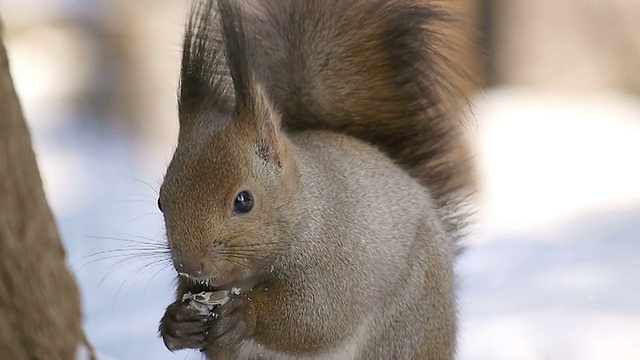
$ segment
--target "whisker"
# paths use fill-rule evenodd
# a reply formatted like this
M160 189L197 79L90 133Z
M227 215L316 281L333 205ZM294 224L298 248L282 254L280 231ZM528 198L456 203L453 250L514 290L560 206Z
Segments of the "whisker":
M109 276L114 274L117 270L116 271L112 271L115 266L121 265L122 264L118 264L131 259L126 259L122 261L120 261L120 262L115 264L105 271L105 273L101 280L96 284L96 288L97 288L103 284L104 282L108 277ZM125 284L131 280L130 276L129 278L125 278L125 279L120 285L114 297L114 301L117 301L119 295ZM148 264L143 267L143 268L148 266L150 264ZM155 264L155 262L151 263L151 264ZM137 271L138 274L141 271Z
M136 270L136 274L132 277L126 278L119 287L115 295L116 300L118 298L125 284L130 283L130 286L134 286L138 278L145 273L160 266L164 268L168 267L170 263L168 264L168 259L164 259L159 261L151 262L141 267ZM155 273L152 278L158 274Z
M115 267L120 265L124 265L126 263L130 261L139 260L149 260L147 259L141 259L140 257L133 255L128 255L130 256L123 255L125 258L115 263L108 267L104 274L101 278L95 285L92 290L95 290L100 287L105 280L111 275L115 273L114 268ZM94 260L92 263L97 261L98 260ZM86 265L84 266L88 265L90 264L84 264Z
M123 266L132 261L137 260L141 261L142 260L150 260L147 258L142 258L136 255L129 255L118 261L112 264L105 270L105 274L98 284L100 284L104 281L109 274L113 273L114 268Z
M227 248L234 249L252 249L258 247L277 245L287 246L290 242L276 241L257 242L255 243L237 245L239 244L233 244L233 239L225 239L225 245Z
M282 251L286 249L286 246L281 246L274 244L270 245L250 247L243 247L239 248L233 247L227 247L224 249L220 249L219 252L233 253L240 254L257 254L262 253L269 250L278 251Z
M159 263L162 265L160 269L153 275L147 283L144 289L143 290L143 298L145 297L148 287L151 283L156 277L158 275L167 269L169 269L172 265L171 261L166 262L168 263Z
M169 258L170 254L164 253L144 254L146 253L138 254L123 253L121 254L105 254L110 256L105 256L100 258L94 259L85 263L78 262L71 265L71 267L78 270L83 269L88 266L99 262L108 260L113 259L137 259L141 260L156 259L165 259Z
M170 252L168 249L152 247L136 247L130 246L132 247L109 249L103 250L87 255L77 261L81 261L92 258L96 256L108 254L133 253L143 256L147 254L169 254Z
M120 285L114 296L114 302L119 298L121 290L122 290L124 286L130 279L128 278L126 278Z
M162 244L166 245L166 243L162 240L157 239L158 234L156 234L156 238L151 238L139 235L131 235L123 234L123 235L141 239L155 242L159 242Z
M130 236L141 239L141 240L119 237L107 237L99 236L85 235L85 238L88 238L100 240L110 240L138 244L154 246L159 246L166 247L166 242L160 241L150 238L143 237L139 236L131 235ZM147 241L141 241L145 239Z
M159 195L158 192L159 191L148 183L142 180L126 175L122 174L118 174L118 175L129 179L140 183L146 186L150 189L157 195Z
M100 202L97 204L101 205L105 205L107 206L111 205L126 204L147 204L151 205L156 203L149 200L134 199L131 199L127 200L117 200Z
M154 204L157 200L157 198L153 196L147 194L135 193L131 193L133 194L129 194L129 196L137 196L149 198Z
M88 258L97 255L110 253L129 252L134 252L139 254L152 253L170 253L170 250L165 248L159 247L150 246L148 245L144 246L140 245L141 246L129 246L122 248L117 248L102 250L86 256L85 258Z
M152 262L145 265L141 268L137 270L136 274L132 277L132 281L135 283L136 280L148 270L151 269L156 268L154 267L158 266L158 262Z
M133 219L128 221L124 224L123 223L122 227L125 227L136 221L137 221L149 216L160 216L161 214L155 212L151 212L139 216Z
M227 259L227 261L231 264L243 267L250 270L252 269L251 267L245 264L239 263L241 262L233 261L233 257Z
M227 257L228 258L234 258L238 259L249 260L257 258L258 257L254 254L247 254L231 252L218 252L218 255Z

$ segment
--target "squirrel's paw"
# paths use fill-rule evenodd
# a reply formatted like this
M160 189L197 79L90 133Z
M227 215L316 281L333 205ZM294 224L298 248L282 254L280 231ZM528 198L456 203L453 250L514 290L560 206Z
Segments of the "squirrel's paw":
M215 354L229 350L244 340L252 336L255 329L255 315L251 299L245 294L241 294L218 308L215 312L219 315L213 322L206 335L206 343L202 351L209 355Z
M195 309L184 303L177 302L170 305L167 309L160 323L159 332L163 339L165 345L170 351L174 351L182 349L202 349L206 343L206 333L211 323L207 320L207 316L204 316Z

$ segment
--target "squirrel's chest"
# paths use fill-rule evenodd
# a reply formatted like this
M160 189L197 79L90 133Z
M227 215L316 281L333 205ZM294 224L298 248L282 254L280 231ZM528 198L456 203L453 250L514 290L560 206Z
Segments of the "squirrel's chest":
M325 354L314 356L303 356L299 357L268 349L252 340L245 341L240 347L237 359L240 360L350 360L357 359L357 355L359 347L359 343L356 336L338 348L331 350Z

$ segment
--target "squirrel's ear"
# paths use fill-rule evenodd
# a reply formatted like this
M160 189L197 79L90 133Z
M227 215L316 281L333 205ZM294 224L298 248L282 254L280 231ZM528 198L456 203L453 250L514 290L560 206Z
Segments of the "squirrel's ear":
M218 0L219 11L223 40L226 46L226 56L230 74L232 79L235 97L235 109L237 120L258 131L263 145L269 147L272 154L279 148L280 126L279 117L273 107L264 89L258 84L252 71L251 54L247 41L246 30L243 23L241 10L236 2L228 0Z
M237 114L242 118L249 118L260 113L265 104L266 100L257 85L252 70L251 57L247 40L245 26L243 22L241 10L236 2L226 0L218 0L218 4L223 41L226 47L226 57L230 75L233 81L233 85L235 96L235 106Z
M179 114L181 131L190 128L194 119L201 115L215 112L226 114L231 110L232 100L232 94L228 68L220 31L220 15L215 11L214 2L201 0L193 2L183 40L183 44L178 99Z
M286 142L282 140L283 134L280 127L280 116L272 107L269 99L261 86L254 84L251 90L251 99L245 104L238 107L237 119L256 131L259 139L257 146L257 154L266 161L280 167L283 153L285 152Z

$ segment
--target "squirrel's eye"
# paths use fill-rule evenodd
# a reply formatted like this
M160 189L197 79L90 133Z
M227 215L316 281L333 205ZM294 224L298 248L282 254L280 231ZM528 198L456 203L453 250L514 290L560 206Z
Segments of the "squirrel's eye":
M233 209L234 213L238 214L242 214L247 213L252 209L253 205L253 200L251 195L248 191L244 191L239 193L236 197L234 202Z
M163 211L162 205L159 198L157 201L158 210L159 208L160 212L164 212Z

